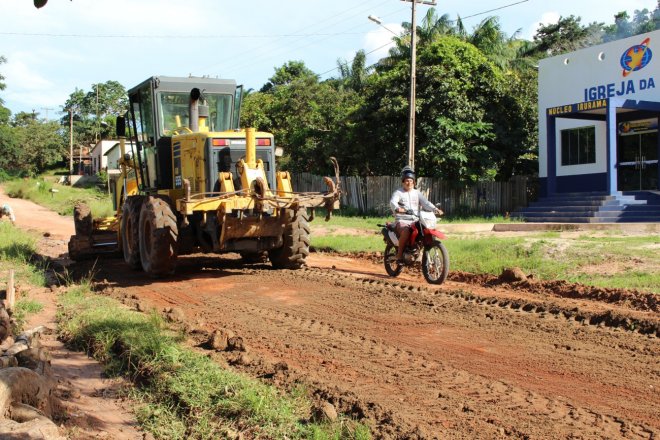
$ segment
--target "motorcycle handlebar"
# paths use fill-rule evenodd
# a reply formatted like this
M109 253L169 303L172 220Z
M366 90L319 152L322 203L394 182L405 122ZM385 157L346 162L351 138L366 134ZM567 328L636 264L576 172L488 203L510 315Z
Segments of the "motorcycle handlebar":
M417 217L419 217L418 213L411 209L407 209L403 214L410 215ZM433 211L437 215L442 215L442 212ZM439 208L435 208L438 209L439 211Z

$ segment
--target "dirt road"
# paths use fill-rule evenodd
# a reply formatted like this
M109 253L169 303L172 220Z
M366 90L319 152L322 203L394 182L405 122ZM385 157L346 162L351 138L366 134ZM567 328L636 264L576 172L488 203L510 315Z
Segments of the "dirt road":
M505 287L487 288L472 284L451 282L441 288L430 287L409 275L397 281L385 278L381 267L365 260L312 254L307 270L274 272L267 264L243 268L236 259L202 256L181 258L177 276L165 281L147 280L140 272L127 272L120 261L106 261L97 276L104 279L107 292L142 309L175 310L175 315L187 325L194 342L203 342L210 332L223 327L242 337L248 348L247 361L226 353L227 360L246 372L285 387L301 382L349 415L370 421L378 438L655 438L660 432L658 313L639 301L638 306L581 298L573 299ZM649 335L630 330L641 325Z
M285 388L303 383L318 399L332 402L340 411L371 424L375 438L468 438L575 438L590 439L613 438L650 439L660 436L660 349L659 338L660 318L656 296L632 292L597 290L560 283L519 282L511 284L453 273L451 281L438 288L421 282L421 275L405 273L398 279L387 278L381 266L367 259L312 253L306 269L295 271L274 271L267 265L242 266L235 257L182 256L175 276L166 280L150 280L141 273L128 270L121 260L107 259L96 265L97 277L104 292L143 310L153 307L181 322L189 332L191 344L202 344L215 329L229 329L242 338L247 351L240 356L233 352L215 353L235 368ZM80 265L77 270L86 271L90 266Z

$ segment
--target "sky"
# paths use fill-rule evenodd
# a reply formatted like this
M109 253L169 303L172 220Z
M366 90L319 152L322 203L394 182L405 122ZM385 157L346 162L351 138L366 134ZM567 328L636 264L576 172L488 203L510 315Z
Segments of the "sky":
M39 113L41 118L58 119L68 96L77 89L90 92L95 84L115 80L128 89L154 75L175 76L203 76L234 79L247 88L260 89L279 67L292 60L299 60L323 79L338 76L337 59L350 61L360 48L368 52L367 63L372 64L387 54L394 33L401 33L401 22L411 22L411 3L399 0L176 0L50 0L42 9L36 9L32 0L0 0L0 55L8 60L0 66L6 89L0 92L0 98L13 114L22 111ZM447 13L452 19L461 16L468 31L485 18L493 15L499 17L502 28L509 36L517 32L521 38L531 39L540 24L555 23L560 16L578 15L584 24L596 21L611 24L615 13L626 10L631 17L635 10L654 9L657 0L436 0L435 9L439 15ZM417 23L431 6L417 4ZM367 19L369 15L380 17L382 26Z

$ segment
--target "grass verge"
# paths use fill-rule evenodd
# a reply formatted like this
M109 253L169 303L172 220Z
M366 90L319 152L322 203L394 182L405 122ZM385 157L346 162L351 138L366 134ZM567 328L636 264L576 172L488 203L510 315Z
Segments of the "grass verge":
M168 330L160 317L154 314L146 315L127 309L112 299L91 293L87 284L71 289L61 297L61 310L58 317L60 336L75 348L86 351L105 364L110 374L124 374L140 385L133 396L141 403L137 412L139 422L158 439L201 439L232 438L241 433L245 438L292 439L369 439L371 434L365 426L344 419L332 424L310 422L311 403L300 393L287 396L274 388L254 379L223 369L206 356L197 353L182 345L182 335Z
M33 262L32 257L36 252L36 245L37 239L35 235L26 232L13 226L8 222L2 221L0 224L0 270L3 274L8 273L10 269L14 269L16 282L21 283L25 283L30 285L45 286L44 268Z
M79 202L83 202L87 204L92 211L93 217L105 217L112 216L114 212L110 198L107 194L94 188L78 188L51 182L46 179L38 179L31 178L27 179L11 180L4 184L5 191L9 196L17 198L27 199L52 210L61 215L72 215L75 204Z
M383 224L389 221L393 221L393 216L386 216L354 215L345 213L346 210L339 210L334 212L330 221L325 224L324 220L326 213L325 209L320 208L316 210L316 218L315 222L322 223L328 228L337 227L345 227L369 229L373 229L377 223ZM473 224L480 223L522 223L521 221L502 216L477 217L443 216L440 221L444 224L461 223L459 224L469 223Z
M16 285L31 286L45 286L44 266L33 262L32 257L36 250L36 237L13 226L8 222L0 222L0 270L3 287L7 290L8 279L10 270L14 270L14 281ZM12 332L16 335L22 331L27 316L42 310L43 304L22 295L16 300L12 313L13 325Z
M643 235L620 236L615 233L605 234L599 232L566 238L559 232L536 232L518 236L474 235L467 234L449 235L444 242L449 254L451 270L482 274L500 275L504 268L519 267L525 272L543 280L559 279L607 288L625 288L660 294L660 237L656 235ZM311 244L315 249L342 252L377 252L385 248L376 223L384 223L385 218L350 218L338 216L329 223L312 224ZM324 229L323 233L315 235L315 227Z

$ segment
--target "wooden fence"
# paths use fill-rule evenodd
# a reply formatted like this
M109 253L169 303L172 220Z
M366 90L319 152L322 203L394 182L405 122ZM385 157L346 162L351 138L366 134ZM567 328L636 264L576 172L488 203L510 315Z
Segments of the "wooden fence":
M439 179L422 177L417 179L417 187L432 203L440 203L445 215L466 216L480 216L501 215L505 216L519 208L525 207L535 198L537 181L536 177L515 176L507 182L483 182L460 188ZM354 208L360 213L374 213L385 215L390 213L389 201L393 191L401 186L399 177L387 176L361 177L357 176L341 177L341 206ZM326 188L321 177L306 173L291 174L294 190L303 192L314 191L325 191Z

